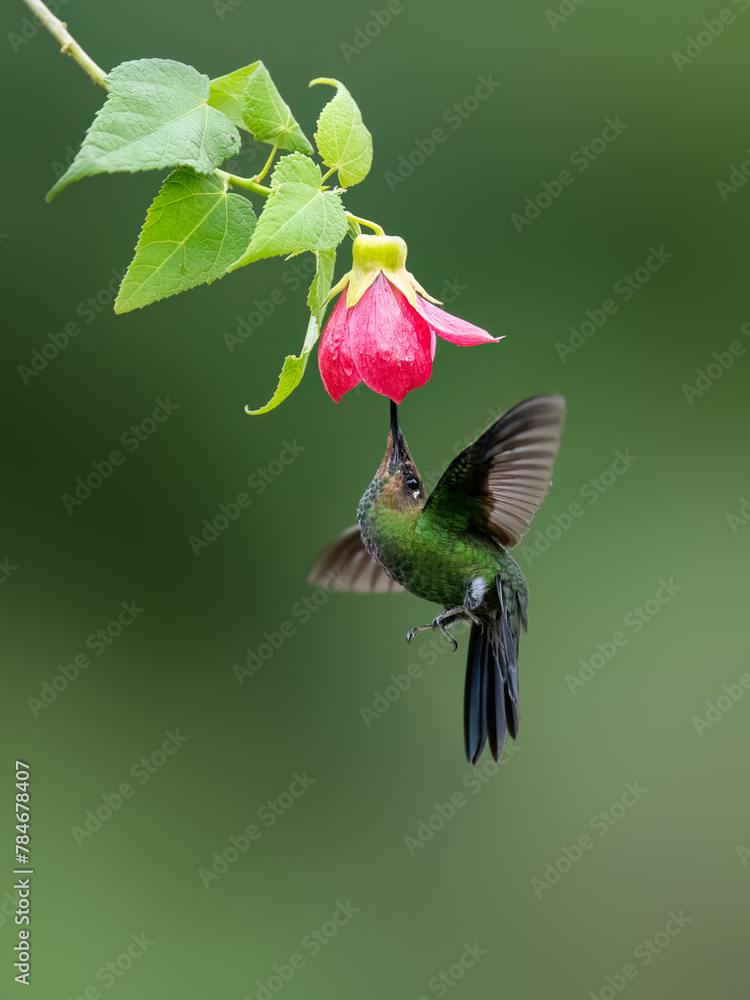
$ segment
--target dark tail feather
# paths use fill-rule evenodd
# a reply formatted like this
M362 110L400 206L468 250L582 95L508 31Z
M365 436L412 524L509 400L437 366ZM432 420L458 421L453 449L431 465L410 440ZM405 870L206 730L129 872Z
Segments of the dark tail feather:
M507 725L507 699L504 693L504 686L499 665L492 653L491 645L488 641L489 656L488 661L488 668L489 680L487 701L488 709L488 734L491 753L495 761L499 760L502 751Z
M493 758L497 761L500 757L506 732L515 740L519 729L518 692L518 638L511 629L501 583L498 578L498 589L501 607L499 621L485 623L485 627L474 624L470 633L464 701L464 730L467 759L473 764L477 764L488 738Z
M507 725L508 731L513 739L517 738L519 726L518 691L518 671L519 629L514 633L510 625L509 612L506 605L502 582L498 576L496 582L501 608L501 652L503 675L505 679L504 692Z
M493 758L499 760L506 732L511 727L507 724L509 697L492 640L491 626L482 627L473 624L470 636L467 666L464 705L464 728L466 755L470 763L477 764L488 738ZM513 727L512 736L517 730L517 721Z
M477 762L487 740L488 714L487 694L488 686L489 645L486 633L480 626L473 625L470 633L464 701L464 733L467 758L472 764Z

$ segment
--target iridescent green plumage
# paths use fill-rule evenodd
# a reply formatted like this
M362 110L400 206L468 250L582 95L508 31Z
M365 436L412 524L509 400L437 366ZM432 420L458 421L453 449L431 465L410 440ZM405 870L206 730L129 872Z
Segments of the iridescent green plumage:
M560 396L532 398L511 409L453 461L428 499L399 427L397 409L392 403L391 427L384 460L358 506L359 533L353 528L322 553L311 574L311 581L320 583L327 574L336 572L338 588L370 592L405 589L446 609L429 625L410 630L409 639L424 628L439 628L455 644L446 626L461 619L473 622L469 647L464 718L467 757L476 763L488 738L494 758L498 758L506 731L516 738L519 720L517 671L519 636L527 621L527 589L521 570L508 551L528 529L531 519L547 493L564 417L564 402Z
M377 502L358 511L360 527L366 548L392 578L413 594L448 607L455 607L463 602L468 584L479 578L486 580L488 587L497 574L512 582L515 588L525 590L524 579L520 569L507 550L470 532L467 527L455 528L453 523L429 508L407 510L389 509Z

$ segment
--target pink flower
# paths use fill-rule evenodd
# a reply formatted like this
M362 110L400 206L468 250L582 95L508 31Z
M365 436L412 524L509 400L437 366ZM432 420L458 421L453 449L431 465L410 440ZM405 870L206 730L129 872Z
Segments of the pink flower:
M398 237L358 236L353 244L353 268L331 292L331 296L342 291L325 327L319 347L319 366L325 388L335 402L362 381L374 391L400 403L408 392L425 384L431 376L437 336L461 346L498 342L489 333L440 309L405 268L406 244Z

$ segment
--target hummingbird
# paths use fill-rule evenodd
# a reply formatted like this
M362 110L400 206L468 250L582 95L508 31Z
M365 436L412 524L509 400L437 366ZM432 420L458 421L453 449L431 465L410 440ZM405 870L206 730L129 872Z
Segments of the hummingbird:
M447 628L460 621L471 622L464 694L464 739L467 761L476 765L488 741L493 758L499 760L506 733L515 739L519 729L518 662L520 632L527 629L528 592L523 573L509 551L519 542L548 492L554 460L558 451L565 413L565 401L559 394L531 397L507 411L451 462L428 498L400 427L397 404L390 401L391 424L384 459L358 505L357 523L321 552L307 579L314 585L327 585L335 577L337 589L370 593L407 591L444 607L431 623L412 628L406 636L409 642L424 629L440 630L457 650L458 644Z

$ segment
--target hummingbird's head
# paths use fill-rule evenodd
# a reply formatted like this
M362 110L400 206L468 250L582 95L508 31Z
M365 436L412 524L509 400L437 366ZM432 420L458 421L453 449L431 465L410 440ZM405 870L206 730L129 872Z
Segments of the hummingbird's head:
M386 452L376 476L383 484L379 499L380 504L396 509L415 507L420 508L424 505L426 498L421 478L409 452L407 444L400 429L397 404L391 401L390 405L391 419L391 427L387 442Z

